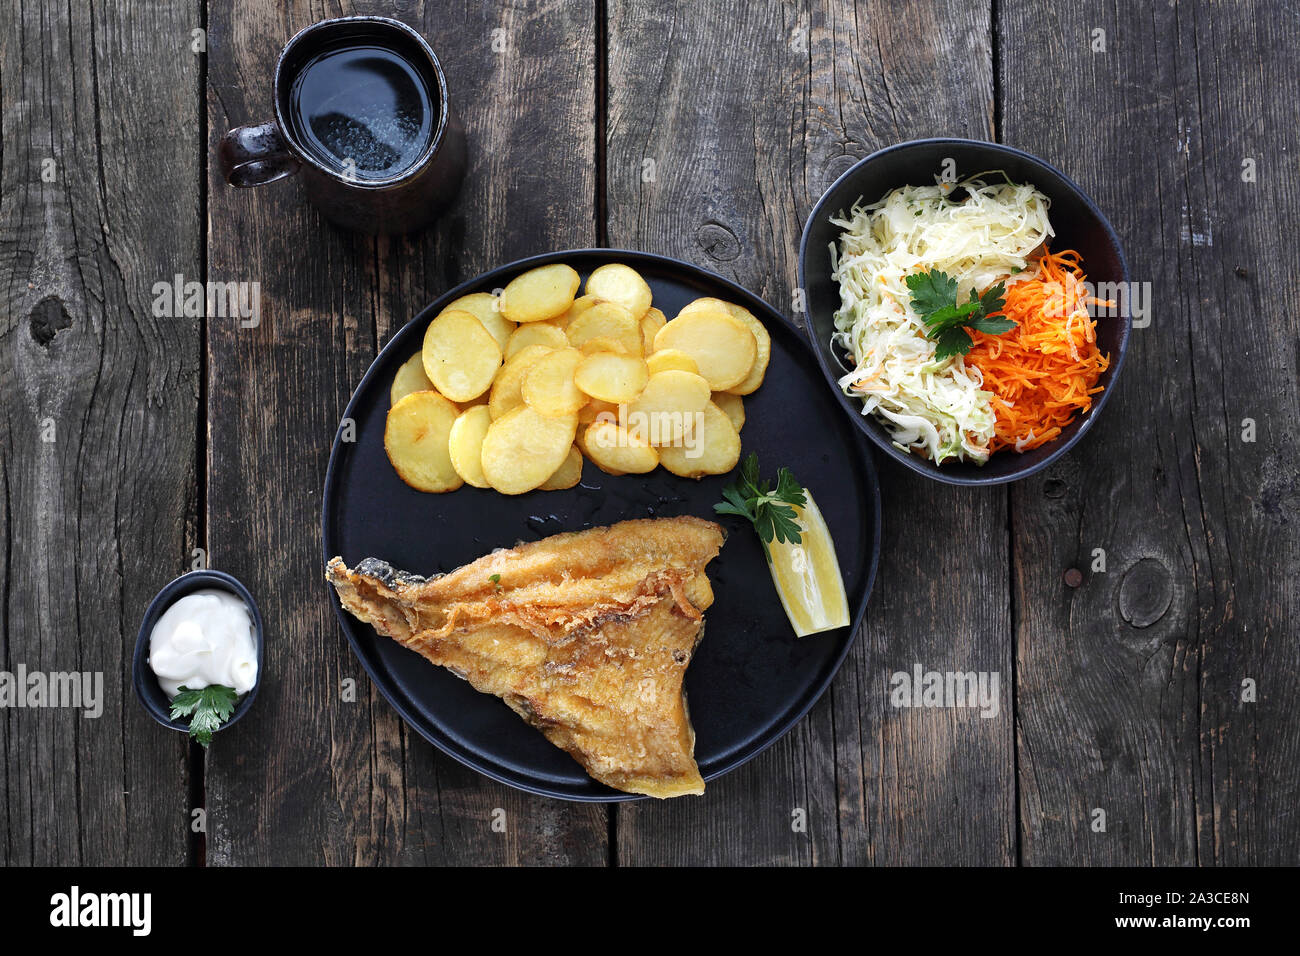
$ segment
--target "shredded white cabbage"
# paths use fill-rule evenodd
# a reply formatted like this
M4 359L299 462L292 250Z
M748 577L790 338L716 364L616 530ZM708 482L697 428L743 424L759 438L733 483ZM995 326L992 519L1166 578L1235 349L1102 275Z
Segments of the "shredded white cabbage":
M905 186L868 205L856 202L849 217L832 217L831 222L843 229L838 246L831 244L832 276L840 285L841 305L835 316L835 342L849 352L856 367L838 381L843 391L864 400L863 412L883 422L897 447L922 454L937 463L949 458L985 463L995 424L990 392L983 390L980 372L958 356L935 362L935 346L911 304L905 277L937 268L957 279L959 300L1025 271L1030 253L1054 234L1048 218L1048 199L1031 185L1006 182L989 184L977 176L955 185ZM967 195L962 202L947 197L960 189Z

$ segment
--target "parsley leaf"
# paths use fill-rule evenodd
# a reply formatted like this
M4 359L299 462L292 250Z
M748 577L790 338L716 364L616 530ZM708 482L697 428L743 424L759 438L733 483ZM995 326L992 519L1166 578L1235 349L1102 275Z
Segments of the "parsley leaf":
M232 688L224 685L211 685L200 689L192 690L184 686L179 688L180 692L171 702L171 716L173 720L190 715L189 735L206 748L210 744L213 734L231 716L240 695Z
M911 301L918 314L924 316L955 304L958 284L956 279L936 268L928 273L917 273L906 277L905 282L911 294Z
M771 482L760 478L757 454L751 453L743 463L737 480L722 490L724 501L714 505L715 513L738 516L752 523L758 535L766 557L771 560L769 545L773 540L786 543L801 543L801 530L796 518L795 505L804 506L807 500L802 486L787 468L778 469L775 491L771 486Z
M1001 334L1016 327L1016 323L998 314L1005 308L1005 283L999 283L980 295L972 288L968 302L959 302L957 298L958 280L936 268L928 272L916 273L905 278L913 308L921 318L929 338L936 342L936 360L942 361L953 356L966 354L974 343L966 329L972 329L989 334Z

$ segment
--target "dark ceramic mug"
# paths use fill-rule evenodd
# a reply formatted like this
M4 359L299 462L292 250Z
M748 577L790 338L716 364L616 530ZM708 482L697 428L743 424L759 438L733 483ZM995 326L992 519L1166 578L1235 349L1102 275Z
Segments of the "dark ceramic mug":
M229 130L219 143L219 158L228 184L244 188L272 183L302 170L307 195L328 219L347 229L373 234L405 233L428 225L455 197L466 170L465 131L449 105L445 75L435 54L420 34L400 21L381 17L348 17L318 22L298 32L279 54L274 76L274 120ZM375 92L374 103L367 103L368 89ZM343 107L325 111L334 100Z

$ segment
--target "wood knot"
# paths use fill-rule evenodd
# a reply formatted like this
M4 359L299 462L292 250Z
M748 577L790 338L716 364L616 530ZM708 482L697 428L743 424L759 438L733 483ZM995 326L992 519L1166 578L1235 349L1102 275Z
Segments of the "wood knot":
M1142 558L1125 573L1119 589L1119 608L1122 618L1135 628L1146 628L1160 620L1171 605L1173 594L1171 573L1161 562L1153 558Z
M1058 499L1064 497L1067 490L1067 486L1065 482L1058 478L1047 478L1043 484L1043 492L1047 498Z
M706 255L716 261L727 262L737 259L740 253L740 243L734 231L722 224L715 221L710 221L701 226L697 233L697 242Z
M828 188L859 161L860 157L847 154L842 154L829 160L824 168L823 176L824 180L824 188Z
M34 341L44 348L48 348L58 332L72 327L72 320L61 300L54 296L48 296L36 304L29 316L29 330Z

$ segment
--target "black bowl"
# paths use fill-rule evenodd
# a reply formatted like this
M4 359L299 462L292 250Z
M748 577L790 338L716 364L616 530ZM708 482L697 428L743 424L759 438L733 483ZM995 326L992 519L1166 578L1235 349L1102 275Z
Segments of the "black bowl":
M173 720L170 716L170 701L148 663L151 634L160 616L178 599L196 591L204 589L224 590L240 598L248 607L253 624L258 666L257 680L251 690L240 699L231 716L219 729L224 729L239 720L250 708L262 682L265 645L264 625L258 607L251 594L239 580L223 572L211 570L194 570L174 579L159 592L146 610L139 632L133 658L133 683L141 704L154 719L171 729L188 732L189 720Z
M835 313L841 304L838 285L831 277L830 245L838 240L840 231L829 218L850 210L859 197L869 203L904 185L930 185L948 158L955 162L958 178L1001 169L1014 181L1031 183L1050 199L1050 218L1056 233L1052 248L1078 250L1089 282L1129 283L1129 271L1120 243L1110 223L1088 196L1062 172L1042 160L1012 148L988 142L950 138L908 141L879 151L856 163L828 189L811 212L803 233L799 262L799 279L806 296L806 329L828 384L843 407L873 443L886 454L926 477L957 485L992 485L1018 480L1043 469L1067 452L1093 424L1112 392L1125 357L1131 324L1129 315L1098 317L1097 329L1098 346L1112 361L1097 383L1104 386L1087 413L1077 416L1056 440L1025 453L1005 451L992 455L985 465L948 461L941 465L893 446L885 428L873 418L863 415L861 402L844 394L838 386L844 353L831 344Z

